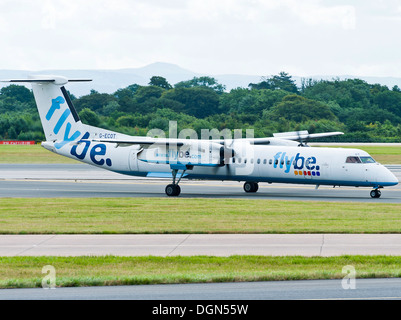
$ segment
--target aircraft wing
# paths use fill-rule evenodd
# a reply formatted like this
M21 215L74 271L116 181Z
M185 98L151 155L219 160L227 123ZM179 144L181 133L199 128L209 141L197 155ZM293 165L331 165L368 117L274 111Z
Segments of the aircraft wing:
M341 132L329 132L325 133L311 134L310 135L308 131L297 131L293 132L277 133L273 134L274 138L276 138L286 140L293 140L297 141L306 140L317 138L329 137L331 136L342 135L345 133Z
M119 145L163 145L167 146L172 145L179 147L183 146L184 142L178 140L172 139L154 138L150 138L146 139L137 138L135 139L120 140L112 139L94 139L93 141L105 143L115 143Z
M274 138L250 138L238 139L238 141L248 142L255 145L267 145L271 144L278 145L280 140L289 141L304 141L312 139L319 138L341 135L343 135L343 132L331 132L323 133L311 134L307 131L297 131L293 132L277 133L273 134ZM94 139L94 141L105 143L115 143L119 145L163 145L168 146L172 145L175 146L180 147L191 144L191 140L174 139L158 138L136 137L133 139L120 140L112 139ZM210 142L228 146L236 140L228 139L226 140L210 140ZM196 140L199 141L204 141L202 140Z
M211 142L218 143L222 145L230 145L234 142L237 141L248 142L255 145L267 145L271 143L271 139L273 138L246 138L242 139L238 139L214 140L210 140Z
M249 138L239 139L239 141L243 141L248 142L254 145L279 145L281 140L283 144L287 145L289 144L284 142L289 141L303 141L311 139L327 137L339 135L343 135L343 132L329 132L325 133L311 134L307 131L294 131L296 132L274 133L273 137L259 138ZM222 144L230 145L231 142L236 140L211 140L214 142Z

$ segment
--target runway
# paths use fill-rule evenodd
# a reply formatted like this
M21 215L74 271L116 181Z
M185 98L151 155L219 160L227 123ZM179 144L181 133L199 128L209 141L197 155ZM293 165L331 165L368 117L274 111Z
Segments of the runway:
M170 305L180 306L180 301L193 300L196 308L196 303L205 304L201 301L216 301L212 304L228 304L220 301L236 301L235 304L247 304L246 301L281 300L401 300L401 279L356 279L355 289L345 290L342 285L342 280L279 281L263 282L221 283L195 284L152 285L128 286L65 288L57 288L53 290L35 289L14 289L0 290L0 300L136 300L141 301L141 311L151 313L153 306L157 306L165 300L180 300L176 302L170 302ZM251 303L249 307L250 313L255 305ZM265 308L270 306L263 301ZM153 301L147 304L146 300Z
M146 179L127 176L115 173L84 164L19 165L0 164L0 197L44 197L48 198L61 197L166 197L164 190L170 179ZM248 194L243 191L243 183L226 181L188 181L184 180L180 183L182 191L180 197L199 198L262 199L316 201L350 201L380 203L401 203L401 185L383 189L381 199L371 199L369 195L370 188L363 188L322 186L316 191L315 186L305 185L267 184L262 182L257 194ZM401 166L390 166L391 171L400 179L401 175Z
M334 234L230 234L223 235L213 234L181 234L162 235L155 235L0 235L0 256L102 256L106 255L125 256L195 256L204 255L225 257L235 255L289 256L304 256L308 257L317 256L323 257L347 255L400 255L401 249L401 234L372 234L368 235Z

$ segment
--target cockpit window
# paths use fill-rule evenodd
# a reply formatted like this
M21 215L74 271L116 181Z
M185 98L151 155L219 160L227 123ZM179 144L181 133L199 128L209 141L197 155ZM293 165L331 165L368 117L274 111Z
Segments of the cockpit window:
M371 157L367 156L363 157L360 157L360 158L362 162L363 163L373 163L377 162Z
M359 157L355 156L349 156L351 157L347 157L346 162L347 163L361 163L361 159L360 161Z

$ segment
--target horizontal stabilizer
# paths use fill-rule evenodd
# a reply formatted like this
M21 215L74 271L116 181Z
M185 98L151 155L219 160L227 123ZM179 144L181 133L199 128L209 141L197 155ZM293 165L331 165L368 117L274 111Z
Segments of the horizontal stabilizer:
M55 79L40 79L42 80L36 79L2 79L0 82L17 83L50 83L55 81Z
M28 79L10 79L0 80L0 82L17 83L33 83L40 84L53 83L57 85L64 85L68 83L69 82L89 82L93 80L89 79L68 79L64 77L58 76L53 76L47 75L45 76L33 76Z

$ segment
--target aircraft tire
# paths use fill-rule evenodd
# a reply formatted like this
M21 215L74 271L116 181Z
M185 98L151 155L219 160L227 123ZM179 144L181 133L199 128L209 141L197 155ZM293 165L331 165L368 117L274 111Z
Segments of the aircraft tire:
M255 193L257 192L259 187L258 184L259 183L253 182L245 182L243 187L245 192L250 193Z
M370 193L370 196L373 198L380 198L381 194L380 190L376 189L374 191L373 189Z
M259 187L258 183L256 182L254 182L254 191L252 191L256 193L258 191Z
M165 191L166 195L170 197L179 196L181 191L181 189L179 185L178 185L171 184L166 186Z

